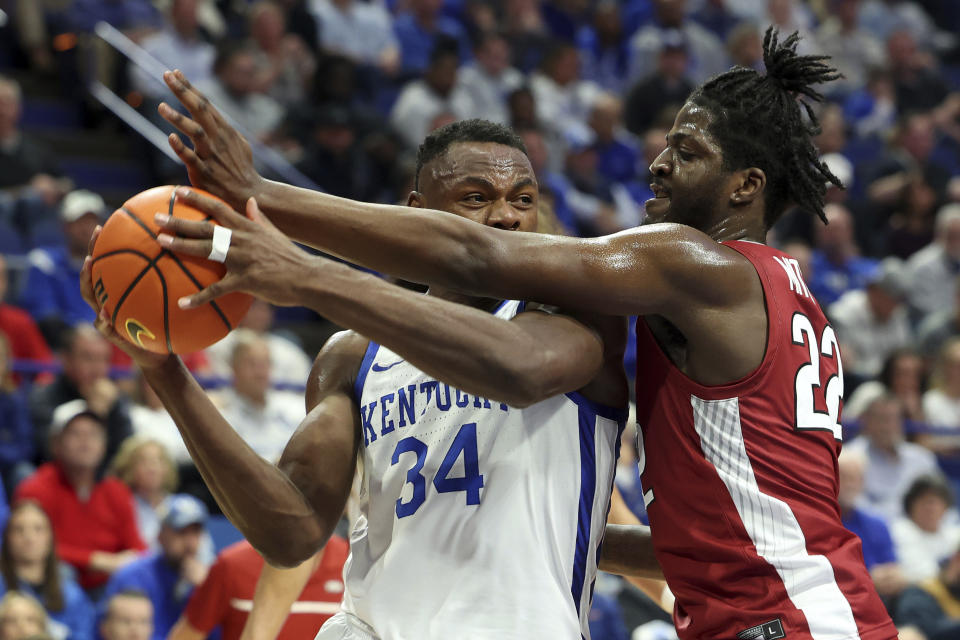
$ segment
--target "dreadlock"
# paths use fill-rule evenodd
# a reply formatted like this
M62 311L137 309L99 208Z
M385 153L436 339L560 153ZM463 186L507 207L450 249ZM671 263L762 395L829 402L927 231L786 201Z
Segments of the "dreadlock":
M825 223L824 200L827 182L842 188L842 183L820 159L812 138L820 132L819 122L807 100L822 101L824 97L811 86L836 79L842 76L826 63L830 56L797 55L796 51L799 35L795 32L781 42L778 31L771 26L765 32L762 51L767 74L739 66L712 78L691 94L689 100L708 109L714 115L709 132L719 143L723 153L723 170L728 172L753 167L763 170L766 176L765 223L768 228L774 224L789 204L795 204L818 215Z

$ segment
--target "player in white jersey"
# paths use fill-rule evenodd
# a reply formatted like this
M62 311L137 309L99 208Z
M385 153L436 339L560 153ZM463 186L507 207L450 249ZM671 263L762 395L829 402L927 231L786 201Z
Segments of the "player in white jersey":
M264 283L283 271L288 281L323 282L327 292L306 297L296 290L270 289L272 303L310 305L337 323L357 329L333 336L318 356L307 388L308 415L275 468L255 455L220 416L175 356L159 356L133 349L101 318L97 327L134 358L180 428L191 454L225 513L272 564L291 567L310 557L328 538L343 510L355 467L355 454L361 449L364 462L363 514L352 535L343 612L324 626L320 639L589 638L587 619L628 391L621 362L626 329L622 319L580 316L576 319L510 301L469 298L444 290L418 295L324 258L302 256L257 266ZM506 128L478 120L446 126L428 137L419 153L417 190L410 195L409 205L445 210L491 227L533 232L538 204L537 182L520 140ZM252 201L247 203L248 219L220 210L286 248L269 255L294 255L297 249L268 223ZM162 240L174 250L197 252L196 241ZM86 267L80 279L87 300L96 308ZM298 279L288 275L301 264L309 264Z

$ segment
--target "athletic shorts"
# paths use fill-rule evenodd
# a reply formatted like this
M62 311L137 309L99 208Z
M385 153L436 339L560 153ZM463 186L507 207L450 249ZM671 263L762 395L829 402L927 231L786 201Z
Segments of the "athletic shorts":
M342 611L336 614L325 622L314 640L379 640L374 631L357 617Z

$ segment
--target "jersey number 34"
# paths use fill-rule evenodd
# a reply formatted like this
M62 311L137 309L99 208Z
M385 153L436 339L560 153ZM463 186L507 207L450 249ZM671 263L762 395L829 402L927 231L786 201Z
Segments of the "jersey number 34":
M432 482L438 493L466 492L466 505L476 505L480 503L480 490L483 486L483 477L479 471L476 423L468 423L461 426L444 457ZM426 500L426 479L421 473L428 454L428 446L417 438L407 437L398 442L392 456L392 465L398 464L401 455L408 452L416 454L416 463L407 471L406 484L412 484L413 494L409 501L404 502L402 497L397 499L395 508L397 517L402 518L413 515ZM462 453L464 475L459 477L450 477L450 473Z

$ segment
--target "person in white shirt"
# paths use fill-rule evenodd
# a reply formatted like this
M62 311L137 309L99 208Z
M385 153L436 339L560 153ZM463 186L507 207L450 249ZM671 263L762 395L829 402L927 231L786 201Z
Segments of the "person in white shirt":
M917 582L936 576L941 562L952 555L960 543L960 528L954 508L954 498L946 481L939 474L919 477L910 487L903 499L906 516L895 521L890 530L895 544L897 556L907 579Z
M180 69L196 82L207 82L212 76L212 66L215 55L214 47L200 36L198 18L198 0L173 0L170 6L167 23L163 30L147 37L141 42L141 47L149 54L160 61L167 67ZM135 88L143 94L157 98L167 94L162 80L138 69L133 70L131 79Z
M848 291L829 307L828 313L841 344L845 358L845 371L867 377L874 377L880 373L886 357L897 349L911 345L913 337L908 315L904 302L908 288L902 262L898 258L890 257L883 260L868 278L866 289Z
M474 47L474 60L459 70L455 92L460 100L466 100L467 117L483 119L502 124L509 124L509 113L507 105L507 96L524 84L524 76L516 69L510 66L510 48L506 39L498 33L490 32L481 35Z
M862 428L861 435L844 445L844 451L860 451L868 458L864 481L863 504L890 524L903 513L902 499L914 481L920 476L938 473L939 468L934 454L926 448L904 440L903 410L898 400L893 395L883 395L874 400L867 408L861 419Z
M214 403L219 407L224 418L253 450L265 460L274 461L278 459L288 441L305 416L305 407L301 395L271 389L270 379L271 369L270 351L267 342L250 330L238 329L232 356L233 386L218 391L213 396Z
M923 407L928 423L934 427L946 427L960 430L960 338L955 337L946 342L939 355L938 362L933 375L932 388L923 395Z
M390 114L390 123L410 148L415 149L431 130L431 126L441 116L452 114L455 120L466 118L465 100L456 98L455 88L458 75L459 55L456 49L440 46L432 53L430 63L422 79L412 81L404 87Z
M598 84L580 79L579 51L573 45L562 43L556 45L544 55L540 70L531 75L530 86L534 96L538 121L561 138L572 136L580 137L592 135L586 123L591 109L597 97L602 92Z
M399 44L394 33L390 14L378 2L357 2L353 0L311 0L310 9L317 18L319 42L324 50L344 55L357 63L376 67L388 75L394 75L399 68L400 60Z
M953 203L944 206L937 213L935 224L935 237L933 242L910 257L907 263L907 271L910 281L909 303L912 311L917 317L921 318L935 312L950 309L954 302L955 279L960 272L960 203Z

